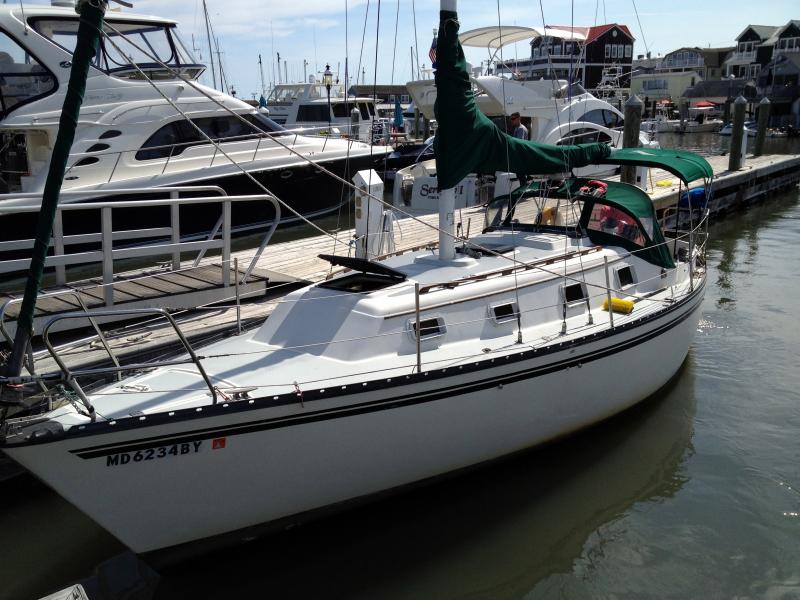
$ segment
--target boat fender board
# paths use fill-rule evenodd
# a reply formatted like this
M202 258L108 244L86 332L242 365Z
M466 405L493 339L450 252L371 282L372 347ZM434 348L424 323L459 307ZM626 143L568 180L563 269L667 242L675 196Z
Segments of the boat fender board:
M634 301L613 297L611 299L611 307L614 312L624 314L628 314L632 313L634 306ZM604 300L603 305L603 310L608 311L608 300Z

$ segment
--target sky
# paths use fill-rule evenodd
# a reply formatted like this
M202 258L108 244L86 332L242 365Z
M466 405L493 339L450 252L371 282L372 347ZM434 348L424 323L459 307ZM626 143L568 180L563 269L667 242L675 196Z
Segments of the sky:
M320 75L328 62L332 71L344 80L345 58L349 57L351 81L363 69L367 83L404 83L412 78L411 49L419 54L419 63L429 67L428 53L438 19L438 0L206 0L212 28L219 41L224 72L240 97L249 98L262 93L257 55L261 54L266 88L276 79L276 52L285 60L290 82L302 80L304 73ZM459 0L460 31L501 24L540 27L544 24L583 26L614 22L627 25L636 38L634 56L651 50L653 57L683 46L717 47L734 45L734 38L749 24L782 25L792 18L800 19L800 4L795 0L727 0L723 2L699 2L695 0L637 0L636 4L641 29L634 11L634 0L526 0ZM175 19L188 46L195 45L197 58L207 63L209 53L201 0L133 0L134 8L123 11ZM504 58L523 58L531 53L525 42L503 48ZM489 57L484 49L466 49L467 59L476 66ZM203 76L203 82L211 84L210 72Z

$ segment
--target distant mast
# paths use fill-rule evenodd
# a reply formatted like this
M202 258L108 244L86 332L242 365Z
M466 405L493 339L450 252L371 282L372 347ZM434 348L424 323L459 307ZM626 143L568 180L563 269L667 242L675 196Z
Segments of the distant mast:
M209 16L207 7L206 0L203 0L203 8L204 12L208 43L209 51L209 57L212 74L212 83L214 90L217 87L214 60L214 56L212 46L212 40L210 30Z

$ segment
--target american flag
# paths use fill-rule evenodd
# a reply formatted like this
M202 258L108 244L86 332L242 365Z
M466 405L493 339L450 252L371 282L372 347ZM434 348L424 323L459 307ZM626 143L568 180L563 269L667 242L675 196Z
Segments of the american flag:
M437 39L434 35L430 50L428 55L431 61L432 68L437 68L437 60L436 62L437 54Z

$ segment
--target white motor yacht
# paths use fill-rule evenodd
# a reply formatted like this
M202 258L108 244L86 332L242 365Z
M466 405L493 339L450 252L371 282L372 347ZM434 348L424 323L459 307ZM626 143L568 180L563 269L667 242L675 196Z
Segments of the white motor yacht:
M108 190L109 197L126 199L117 189L215 184L231 195L263 193L262 185L305 217L312 217L335 211L346 198L340 183L319 170L319 165L349 181L351 174L370 166L388 150L351 140L289 132L245 102L199 83L204 67L195 60L179 36L175 21L115 11L107 16L105 33L87 79L86 91L62 189L71 192L62 202L82 201L79 191ZM7 210L18 204L29 205L32 199L18 197L42 192L66 91L79 20L74 8L4 5L0 8L0 206ZM12 221L19 215L2 215L3 229L31 238L32 222ZM236 220L269 221L272 209L260 203ZM296 218L290 211L283 211L284 223Z
M272 120L290 129L305 129L334 137L350 137L371 143L371 134L373 127L379 120L376 116L375 102L373 98L349 96L342 83L332 83L329 88L321 82L309 82L307 83L284 83L275 85L268 96L266 107ZM354 125L353 110L357 110L357 120Z

